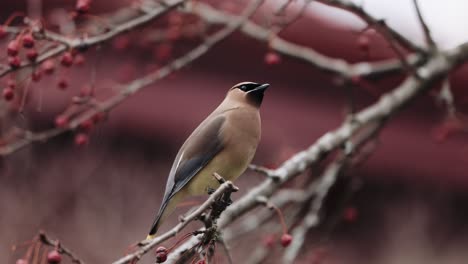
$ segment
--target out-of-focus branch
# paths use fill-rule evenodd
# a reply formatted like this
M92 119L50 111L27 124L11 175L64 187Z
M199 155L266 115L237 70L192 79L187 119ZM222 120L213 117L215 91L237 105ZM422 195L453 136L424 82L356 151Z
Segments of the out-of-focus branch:
M424 33L426 43L427 43L430 49L432 49L436 48L436 44L431 35L430 30L425 21L422 15L419 5L418 0L413 0L413 3L420 23Z
M34 142L44 141L61 134L67 131L76 129L83 122L90 119L98 113L108 111L121 103L129 97L140 90L180 69L189 64L208 52L214 46L219 43L238 29L256 10L264 0L256 0L246 10L243 15L232 21L223 29L206 38L202 43L181 57L174 60L165 66L143 77L120 87L120 92L105 101L97 103L90 110L85 112L69 122L67 128L57 128L38 133L30 132L26 132L23 137L7 144L0 146L0 156L6 156Z
M446 53L436 53L432 55L424 65L418 68L418 77L412 75L406 78L397 88L390 92L383 95L377 102L355 114L352 119L346 121L339 127L333 131L329 132L320 138L311 146L307 149L296 154L291 158L286 161L278 168L268 172L270 176L274 176L277 180L274 180L270 177L244 195L225 211L218 223L220 229L224 228L244 214L257 206L257 197L270 197L286 182L300 174L308 168L320 161L323 157L332 151L342 146L365 127L372 123L384 122L419 95L425 91L435 82L441 79L458 64L463 61L459 59L463 57L465 62L468 55L468 44L464 44ZM170 259L176 258L187 249L198 243L197 238L192 238L181 246L171 254Z
M376 18L364 10L361 6L357 5L351 1L347 0L318 0L319 2L327 5L336 7L351 12L359 17L371 26L375 27L375 29L381 33L387 40L392 41L389 37L397 41L401 45L411 51L422 53L426 52L422 48L418 46L404 36L388 26L384 20Z
M193 212L187 216L182 218L180 222L173 228L167 232L149 241L145 240L140 242L141 247L137 251L122 258L112 263L114 264L121 264L130 263L135 260L138 260L146 253L157 245L175 236L184 228L191 222L199 217L207 210L224 194L230 192L236 191L237 187L233 185L231 181L226 181L225 183L221 184L219 188L199 207Z
M359 155L359 151L370 141L375 139L385 124L386 119L383 120L369 126L366 130L355 137L354 140L350 140L342 153L329 165L315 184L314 194L315 196L313 201L310 205L309 211L304 218L301 224L294 228L292 232L294 239L284 254L283 259L283 263L293 263L299 254L302 247L305 241L307 233L313 228L317 226L320 222L320 212L323 206L324 200L328 194L331 188L335 183L338 177L348 168L353 165L353 157Z
M23 61L19 67L11 68L13 67L5 67L0 70L0 77L18 69L40 63L48 59L56 56L68 50L74 49L79 50L84 50L88 48L105 42L120 34L131 31L133 29L147 24L151 22L175 8L183 4L187 0L165 0L159 2L161 4L149 10L146 8L142 15L137 16L121 24L112 27L100 34L90 37L80 37L72 38L63 36L59 34L38 28L34 32L38 38L46 39L57 43L57 47L53 48L38 56L34 63ZM10 32L14 32L19 30L13 28L8 30Z
M359 76L369 77L398 72L404 71L403 64L400 59L391 59L379 62L362 62L351 64L342 59L332 58L319 53L311 48L292 43L278 36L274 35L272 31L249 21L242 26L241 31L248 36L263 42L268 42L270 48L284 55L306 62L323 71L333 73L344 77ZM199 2L190 9L206 21L210 23L221 24L226 24L235 19L236 16L224 13L213 8L206 4ZM422 62L422 58L418 55L412 54L405 59L408 65L415 66Z

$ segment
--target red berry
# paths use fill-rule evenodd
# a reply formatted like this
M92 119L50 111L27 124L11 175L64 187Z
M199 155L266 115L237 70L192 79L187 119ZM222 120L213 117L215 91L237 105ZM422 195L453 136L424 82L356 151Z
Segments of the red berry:
M27 48L31 48L34 47L35 43L35 40L32 34L27 34L23 36L22 41L23 47Z
M91 0L77 0L76 4L75 9L78 13L83 14L88 13L90 9Z
M5 35L6 37L8 33L5 28L5 27L0 25L0 39L5 37Z
M200 260L195 264L206 264L206 261L204 259L202 259Z
M65 52L62 56L60 61L63 66L68 67L72 66L73 62L73 56L71 52Z
M168 16L168 21L169 25L174 26L179 26L183 24L183 15L181 13L177 12L171 12Z
M18 259L16 262L16 264L28 264L28 261L23 259Z
M45 73L50 75L51 74L55 71L55 65L54 61L49 59L50 60L46 60L42 65L42 69L43 69Z
M36 70L38 71L33 72L31 76L32 81L36 82L40 81L40 80L42 76L42 72L40 70Z
M74 141L76 146L84 146L84 145L88 144L89 140L89 138L87 134L82 133L78 133L75 137L75 139Z
M292 240L292 236L289 234L286 233L281 236L281 244L283 247L287 247L291 244Z
M12 88L8 87L3 89L3 98L7 101L11 101L14 97L14 92Z
M27 54L26 55L26 57L29 59L27 60L34 61L37 59L38 55L38 54L37 50L34 49L28 50Z
M264 60L267 65L276 65L280 63L281 63L281 58L279 54L275 52L271 52L271 51L265 54Z
M105 113L101 112L96 113L92 118L92 121L96 124L102 121L102 119L103 121L105 117Z
M16 81L12 79L8 79L7 84L8 87L12 89L15 89L16 87Z
M21 61L19 57L18 56L8 57L8 62L11 68L17 68L21 66Z
M156 263L162 263L166 261L167 259L167 252L160 252L156 254Z
M49 264L59 264L62 260L62 258L60 254L57 250L53 250L49 252L47 256L47 260Z
M87 120L80 123L79 127L83 130L87 132L88 132L93 128L94 124L92 120Z
M83 65L85 62L85 57L83 55L79 54L77 55L76 55L74 59L74 63L79 66Z
M57 83L58 87L62 90L65 90L69 85L67 80L66 79L62 79Z
M269 235L265 237L264 236L263 242L264 246L269 248L273 247L274 243L275 243L276 239L274 235Z
M170 58L172 54L172 45L165 43L164 43L155 48L154 55L157 60L165 61L166 60Z
M358 38L357 42L359 49L365 52L367 52L369 49L369 42L370 42L368 37L363 35L362 35Z
M156 249L156 253L167 253L168 251L166 247L161 246Z
M55 126L59 128L63 128L67 126L68 124L68 117L66 116L57 116L55 120Z
M356 221L358 214L358 212L356 208L352 207L347 207L349 208L346 208L343 214L343 216L344 220L348 222L352 222Z
M82 86L80 90L79 96L82 97L88 97L92 95L92 87L90 85L86 84L87 85Z
M19 51L19 44L17 40L13 40L9 42L7 46L7 52L8 56L14 56L18 55Z
M118 51L122 51L128 49L130 45L131 42L129 37L127 36L120 36L116 38L112 43L113 48Z
M174 26L172 26L167 29L165 33L166 39L171 40L169 41L174 41L179 40L182 34L180 27Z

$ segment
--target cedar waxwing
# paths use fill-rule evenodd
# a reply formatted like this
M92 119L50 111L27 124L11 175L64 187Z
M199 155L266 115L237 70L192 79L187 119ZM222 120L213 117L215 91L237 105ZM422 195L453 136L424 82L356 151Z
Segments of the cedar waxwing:
M151 228L147 239L154 238L157 231L161 224L175 209L178 203L187 197L191 196L207 194L208 190L216 189L220 184L212 174L217 173L227 180L233 181L246 170L254 156L261 134L261 123L259 110L265 91L270 85L250 82L242 82L232 87L221 104L195 129L181 147L174 161L168 178L162 203Z

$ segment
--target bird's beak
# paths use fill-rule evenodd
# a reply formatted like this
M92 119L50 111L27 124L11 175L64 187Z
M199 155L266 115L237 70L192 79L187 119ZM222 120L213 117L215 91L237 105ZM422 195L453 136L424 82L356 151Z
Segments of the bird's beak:
M270 86L268 83L265 83L260 85L254 89L248 92L248 94L255 94L253 95L259 94L263 94L266 89Z

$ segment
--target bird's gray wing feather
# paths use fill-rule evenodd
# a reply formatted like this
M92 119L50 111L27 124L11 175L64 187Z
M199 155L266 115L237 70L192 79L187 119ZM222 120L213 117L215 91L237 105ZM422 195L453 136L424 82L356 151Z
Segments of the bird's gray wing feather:
M222 115L205 120L190 136L181 148L177 155L170 172L162 204L158 214L153 224L151 234L157 226L160 218L171 198L179 191L200 171L224 148L223 142L220 136L220 132L224 123L226 118Z

